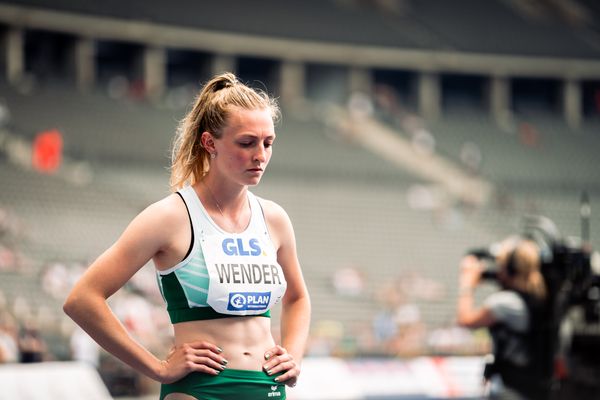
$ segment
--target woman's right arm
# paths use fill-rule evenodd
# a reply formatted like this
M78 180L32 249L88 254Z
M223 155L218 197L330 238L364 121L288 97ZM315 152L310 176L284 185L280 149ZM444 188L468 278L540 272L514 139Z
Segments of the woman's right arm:
M71 291L63 307L64 311L94 339L104 349L136 370L160 382L166 383L174 381L194 370L210 373L217 372L211 367L219 367L220 358L218 348L210 343L193 343L179 348L172 352L166 361L160 360L133 339L108 306L107 299L123 286L131 277L151 259L172 250L171 242L177 230L181 216L173 206L175 199L171 196L148 207L134 219L115 243L93 262ZM186 213L183 222L189 224Z
M460 289L457 307L457 323L461 326L474 329L482 327L489 327L495 323L495 317L487 307L475 307L474 302L474 290L481 277L482 266L480 261L475 257L470 255L465 257L461 260L460 273Z

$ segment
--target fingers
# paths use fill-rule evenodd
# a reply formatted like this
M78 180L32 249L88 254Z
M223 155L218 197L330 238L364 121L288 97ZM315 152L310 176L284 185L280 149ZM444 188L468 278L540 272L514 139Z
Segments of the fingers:
M295 368L296 368L296 364L294 360L292 359L291 359L287 361L282 361L275 365L271 367L266 367L264 368L268 375L272 375L285 371L291 370Z
M211 373L216 375L226 368L227 360L221 357L216 356L212 353L205 350L198 350L194 351L188 351L185 355L185 364L189 371L197 371Z
M299 372L297 368L296 368L286 371L288 372L283 373L275 378L274 380L279 383L282 383L286 385L291 387L295 387L298 379L298 376Z
M265 352L265 359L268 360L262 367L269 376L280 374L274 380L292 387L296 385L297 380L300 370L298 365L291 354L289 354L282 346L277 346Z
M193 341L195 342L191 342L184 344L193 348L200 349L206 349L210 350L215 353L219 354L223 352L223 350L219 347L212 343L205 341Z
M264 357L267 362L263 365L263 369L268 373L274 367L283 361L287 361L292 358L287 352L287 350L282 347L278 345L270 349L265 352Z
M214 344L202 341L181 344L173 348L168 357L168 364L172 374L182 377L191 371L217 375L225 369L228 362L221 354L224 351Z
M266 351L264 355L265 360L269 360L272 356L277 355L284 354L288 352L282 347L278 345Z

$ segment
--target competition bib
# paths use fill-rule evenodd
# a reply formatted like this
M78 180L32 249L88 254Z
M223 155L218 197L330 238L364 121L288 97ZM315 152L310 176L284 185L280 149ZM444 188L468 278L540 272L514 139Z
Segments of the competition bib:
M280 301L285 292L287 285L281 266L277 262L275 250L266 236L247 233L240 234L216 233L203 235L200 241L210 279L207 303L216 311L223 314L244 316L262 314Z

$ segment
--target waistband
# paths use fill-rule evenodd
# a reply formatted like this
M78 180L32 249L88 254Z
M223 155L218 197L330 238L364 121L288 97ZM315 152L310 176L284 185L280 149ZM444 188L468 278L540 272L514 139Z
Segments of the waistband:
M172 324L176 323L192 321L217 319L233 317L239 317L239 315L232 315L219 313L211 307L194 307L196 308L167 310ZM272 313L268 309L266 312L255 316L270 318Z

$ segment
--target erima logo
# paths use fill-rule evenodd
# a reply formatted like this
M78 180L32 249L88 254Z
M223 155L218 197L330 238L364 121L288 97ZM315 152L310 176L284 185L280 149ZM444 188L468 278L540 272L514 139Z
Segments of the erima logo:
M243 239L239 238L235 239L231 238L225 238L222 242L222 248L224 253L229 256L259 256L262 252L258 239L254 238L250 239L247 243L244 243Z
M229 300L227 308L228 311L262 310L266 310L270 301L271 292L233 292L229 294Z
M272 386L271 387L271 392L268 393L268 397L281 397L281 393L282 392L278 391L279 386L278 385L274 385Z

